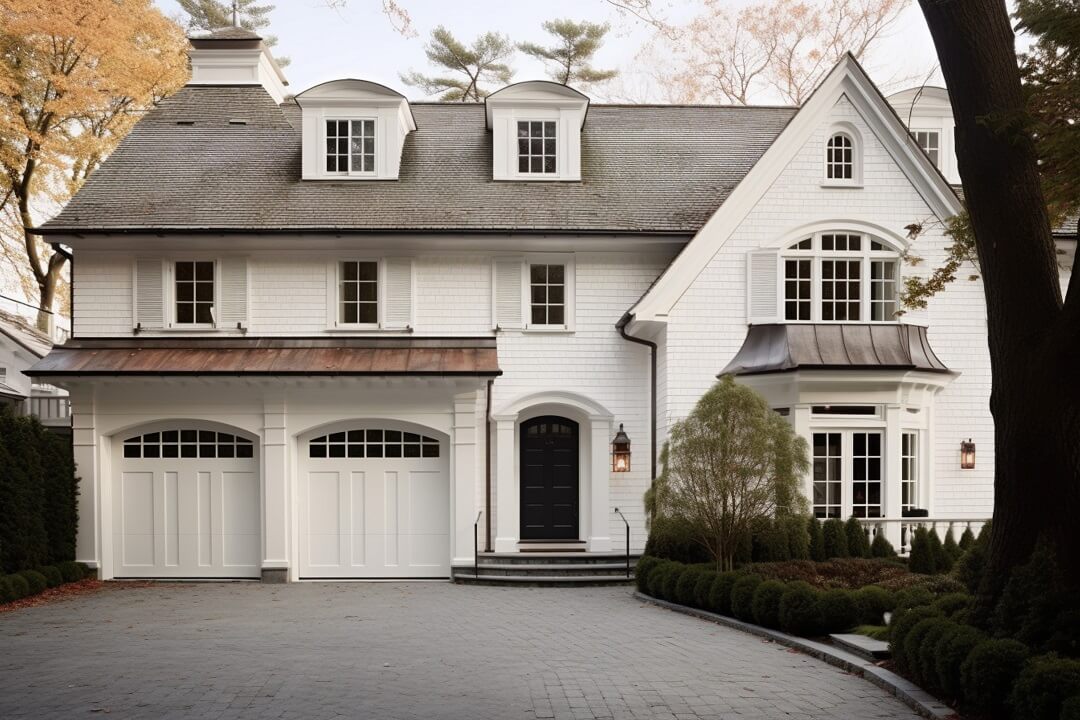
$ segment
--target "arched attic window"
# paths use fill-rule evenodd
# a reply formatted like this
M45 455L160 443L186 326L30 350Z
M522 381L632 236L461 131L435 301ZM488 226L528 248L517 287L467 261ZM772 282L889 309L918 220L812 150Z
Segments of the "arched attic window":
M826 142L824 156L824 179L826 185L859 185L862 181L862 173L861 142L856 129L845 126L831 129Z

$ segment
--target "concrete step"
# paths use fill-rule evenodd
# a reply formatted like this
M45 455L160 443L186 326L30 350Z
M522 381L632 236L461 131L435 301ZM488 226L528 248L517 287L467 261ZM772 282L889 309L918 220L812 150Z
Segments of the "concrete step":
M626 577L626 568L624 564L587 564L581 565L565 564L543 565L511 564L495 565L479 565L479 573L489 575L524 577L537 576L579 576L586 575ZM457 570L472 574L473 568L466 568Z
M611 552L597 553L583 553L539 552L519 553L479 553L477 560L480 565L497 565L510 564L533 565L573 564L577 565L622 563L625 567L626 553ZM631 554L630 562L632 567L636 564L640 554Z
M473 575L471 569L467 573L455 568L453 580L457 583L464 584L517 586L520 587L570 587L629 584L633 580L621 575L496 575L482 573L478 576Z
M891 658L888 643L858 634L834 634L829 636L834 644L846 650L872 661L884 660Z

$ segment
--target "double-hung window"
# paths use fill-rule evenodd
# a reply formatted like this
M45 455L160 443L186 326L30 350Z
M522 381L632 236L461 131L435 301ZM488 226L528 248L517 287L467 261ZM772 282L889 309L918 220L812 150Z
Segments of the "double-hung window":
M896 320L898 308L899 254L880 241L859 233L837 232L824 232L802 239L786 248L782 253L783 289L782 307L785 321L838 322L883 322Z
M350 175L375 174L375 148L376 136L374 119L360 119L344 120L333 119L325 121L326 165L326 172Z
M553 120L517 121L517 149L519 174L554 175L558 174L557 159L557 123Z
M342 325L377 325L379 321L378 303L379 291L379 263L374 260L358 260L341 261L339 266L338 323Z
M566 289L567 291L566 264L544 264L530 263L528 267L529 271L530 327L566 328L567 323L566 319L567 309Z
M917 130L912 132L912 135L920 147L929 157L935 166L939 166L940 154L940 133L936 131Z
M214 324L215 290L215 261L183 260L174 262L174 324L182 326L208 326Z

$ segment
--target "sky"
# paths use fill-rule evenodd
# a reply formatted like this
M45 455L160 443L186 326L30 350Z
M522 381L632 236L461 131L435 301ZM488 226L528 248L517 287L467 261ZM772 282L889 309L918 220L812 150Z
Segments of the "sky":
M646 80L636 55L653 34L650 26L621 13L605 0L546 0L542 2L508 0L397 0L410 13L417 36L402 37L382 13L382 0L348 0L345 9L331 9L325 0L277 0L269 31L279 37L274 53L292 59L285 72L294 94L323 81L348 77L367 79L398 89L411 99L423 99L421 90L404 85L398 74L413 69L423 72L429 69L422 49L431 30L441 23L463 41L489 30L503 32L516 42L527 41L545 42L548 38L540 26L543 21L558 18L611 23L612 29L595 61L598 68L618 68L626 78L621 92L639 101L664 102L663 90ZM932 84L941 84L932 41L918 6L913 1L864 64L873 78L886 93L919 84L929 77ZM544 78L543 65L519 53L514 62L515 80ZM657 4L673 22L691 17L696 3L673 0L657 0ZM175 0L155 0L168 15L182 16ZM748 0L727 0L735 10ZM759 101L777 101L766 97Z

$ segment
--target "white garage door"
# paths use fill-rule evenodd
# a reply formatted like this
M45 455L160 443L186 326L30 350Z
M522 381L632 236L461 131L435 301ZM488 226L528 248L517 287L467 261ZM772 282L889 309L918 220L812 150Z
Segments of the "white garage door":
M230 578L260 577L259 474L253 444L251 440L226 433L186 428L173 428L123 438L113 486L115 577Z
M448 465L444 446L439 440L417 433L382 426L357 428L315 437L302 450L299 509L300 517L300 552L299 571L301 578L446 578L450 575Z

